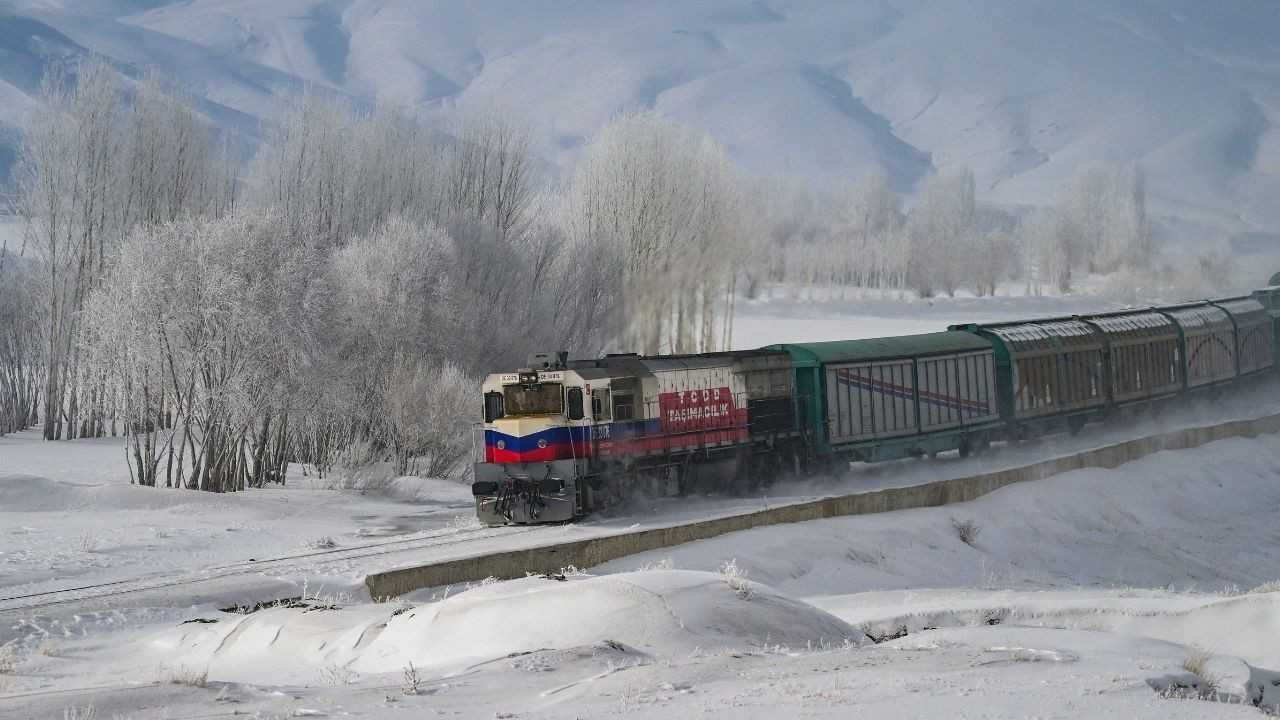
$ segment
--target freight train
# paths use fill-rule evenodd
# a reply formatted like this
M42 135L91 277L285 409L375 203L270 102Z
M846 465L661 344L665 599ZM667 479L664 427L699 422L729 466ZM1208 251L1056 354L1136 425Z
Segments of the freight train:
M954 325L944 332L860 340L773 345L754 350L659 356L623 354L573 361L563 352L533 354L526 369L490 375L483 384L483 460L476 463L473 490L478 518L487 524L565 522L620 502L634 491L659 496L719 490L740 491L784 473L855 461L877 462L957 450L964 457L997 441L1014 441L1079 427L1172 397L1199 392L1275 370L1280 340L1280 273L1268 288L1243 296L1146 309L1001 323Z

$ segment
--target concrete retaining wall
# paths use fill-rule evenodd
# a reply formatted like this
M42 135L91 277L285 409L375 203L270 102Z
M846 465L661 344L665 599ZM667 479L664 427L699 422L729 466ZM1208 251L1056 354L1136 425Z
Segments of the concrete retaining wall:
M1034 480L1083 468L1112 468L1156 452L1197 447L1221 439L1280 433L1280 414L1260 418L1185 429L1137 439L1018 467L919 485L838 496L668 527L640 530L586 540L507 551L372 574L365 578L372 597L380 599L394 597L419 589L479 581L488 577L510 579L523 577L528 573L556 572L570 565L585 569L629 555L757 527L835 517L943 505L971 500L1013 483Z

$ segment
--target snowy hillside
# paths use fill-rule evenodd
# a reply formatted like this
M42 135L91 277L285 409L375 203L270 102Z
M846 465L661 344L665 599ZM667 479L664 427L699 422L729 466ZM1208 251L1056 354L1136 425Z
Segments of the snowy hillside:
M614 4L567 0L525 4L404 0L197 0L167 3L160 0L1 0L0 10L0 169L8 164L13 131L46 65L94 52L108 56L130 75L156 67L208 101L207 114L250 135L275 108L271 94L310 82L335 87L357 98L391 101L427 115L505 111L532 124L542 156L564 167L602 121L625 106L647 106L712 131L753 174L850 179L873 165L884 166L901 190L933 168L972 164L982 201L1017 204L1047 203L1080 163L1138 161L1148 170L1153 213L1228 231L1273 233L1280 224L1280 209L1271 201L1280 186L1280 58L1274 48L1280 14L1267 0L1212 5L1191 0L1048 3L996 0L975 4L935 0L842 3L657 0Z

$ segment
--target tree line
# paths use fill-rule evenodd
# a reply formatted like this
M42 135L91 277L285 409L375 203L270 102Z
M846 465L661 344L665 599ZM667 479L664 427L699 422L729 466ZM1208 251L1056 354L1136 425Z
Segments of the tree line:
M571 180L554 186L533 154L528 129L500 114L477 116L443 128L420 122L388 106L360 107L333 95L311 90L281 100L287 107L253 153L203 120L196 103L156 75L129 81L98 61L46 77L19 149L11 187L23 234L0 252L0 433L40 425L47 441L123 434L132 477L138 484L225 491L257 486L283 476L287 462L301 462L318 472L390 458L399 474L455 475L468 459L479 375L496 367L518 367L530 351L566 348L590 355L618 342L646 351L718 349L726 342L723 315L732 298L733 259L715 251L733 244L739 196L724 152L707 138L658 118L631 114L602 131Z
M390 106L364 107L314 89L289 97L255 149L206 123L196 102L155 75L127 80L102 62L87 62L74 71L46 76L19 147L10 192L22 239L0 246L0 434L39 425L47 441L122 434L135 483L229 492L283 478L287 462L300 462L320 474L390 458L396 473L450 476L466 466L481 373L522 365L527 352L568 348L581 357L612 349L647 353L715 351L731 345L734 300L772 282L886 289L926 296L969 288L981 296L1011 277L1068 290L1079 273L1145 266L1155 253L1140 172L1103 168L1080 174L1055 208L1019 219L978 205L968 170L941 174L925 182L909 209L881 171L832 190L747 179L711 137L649 112L624 111L599 130L570 171L555 179L534 154L528 127L496 112L441 125L425 123Z

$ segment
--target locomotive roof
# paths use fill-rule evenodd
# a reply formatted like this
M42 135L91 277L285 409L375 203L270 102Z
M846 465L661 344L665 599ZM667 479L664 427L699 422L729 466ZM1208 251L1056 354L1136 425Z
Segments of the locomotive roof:
M939 354L988 350L993 347L988 340L969 333L948 331L913 335L854 340L772 345L767 347L790 352L798 364L807 363L822 364L867 361L905 357L917 357Z
M768 356L783 354L781 350L774 349L768 348L689 354L644 355L634 353L609 354L601 358L569 360L569 369L638 367L647 368L653 363L677 366L682 364L691 367L718 366L729 364L725 362L743 358Z

